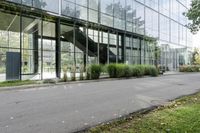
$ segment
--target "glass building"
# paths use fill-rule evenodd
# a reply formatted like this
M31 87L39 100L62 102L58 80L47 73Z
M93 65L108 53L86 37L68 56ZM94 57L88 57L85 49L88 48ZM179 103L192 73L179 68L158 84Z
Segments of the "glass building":
M126 63L127 64L153 64L157 63L172 71L177 70L180 65L190 64L190 59L192 47L192 36L188 28L185 26L188 22L187 18L183 16L183 12L187 12L190 0L0 0L0 80L13 79L17 78L22 79L34 79L61 78L64 70L71 71L75 67L77 73L83 68L90 64ZM160 59L157 61L154 54L158 44L160 51Z

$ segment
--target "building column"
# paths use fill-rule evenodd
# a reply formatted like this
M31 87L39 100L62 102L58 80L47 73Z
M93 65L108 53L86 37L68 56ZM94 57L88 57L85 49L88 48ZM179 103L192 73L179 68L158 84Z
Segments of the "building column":
M117 34L117 50L116 63L119 63L119 34L117 32L116 36Z
M142 64L142 41L143 40L139 39L139 43L140 49L139 47L140 53L140 64Z
M19 79L22 80L22 42L23 44L22 36L23 38L22 34L23 30L22 32L22 25L23 27L22 22L23 22L22 19L22 12L20 12L20 68L19 72L20 74Z
M110 64L110 51L109 53L110 47L110 31L108 31L108 39L107 52L107 64Z
M44 73L43 66L44 66L43 63L44 59L43 54L44 56L43 51L43 16L41 16L41 26L40 24L41 28L41 36L40 34L41 38L40 37L41 41L40 39L41 43L40 46L41 44L41 51L40 49L41 55L41 80L43 80L43 71Z
M125 34L121 36L122 38L121 37L122 45L122 62L126 63L126 35Z
M100 49L99 51L100 47L100 28L98 28L98 38L97 51L97 64L100 64Z
M33 59L34 63L33 61L34 67L34 74L37 74L38 73L39 59L38 44L38 35L39 37L38 33L38 29L37 31L33 33L33 51L34 49L33 54ZM34 29L36 29L38 25L36 25Z
M83 32L86 36L86 42L85 46L86 46L84 51L82 52L84 53L83 58L84 68L84 72L86 70L87 60L87 31L86 27L83 27Z
M56 76L57 78L61 78L61 47L60 32L60 19L59 17L56 21L56 29L55 27L56 33Z

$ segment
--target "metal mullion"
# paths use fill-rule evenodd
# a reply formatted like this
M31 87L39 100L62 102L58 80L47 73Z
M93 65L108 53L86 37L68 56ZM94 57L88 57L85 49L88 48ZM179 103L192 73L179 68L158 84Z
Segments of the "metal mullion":
M61 78L61 48L60 33L60 19L58 18L56 22L56 30L55 28L56 34L56 43L55 47L56 47L55 49L56 53L55 51L56 63L56 76L59 78Z
M86 32L85 30L86 36L86 51L85 55L86 53L85 58L86 58L85 61L86 59L85 63L86 62L85 66L85 70L87 74L88 61L88 24L86 24Z
M99 44L100 40L100 36L99 27L98 29L98 39L97 52L97 64L101 63L100 62L100 52L99 50L100 46L100 42Z
M126 54L126 33L124 33L123 36L123 45L122 43L123 50L123 54L121 55L125 56L123 58L125 64L126 62L126 57L127 59Z
M21 81L22 79L22 12L20 12L20 77L19 77Z
M43 16L41 16L41 26L40 24L41 28L41 39L40 37L41 41L40 39L41 43L41 80L43 80Z
M88 24L86 27L86 65L88 64ZM86 66L86 67L87 67L88 66ZM87 70L87 69L86 68L86 70Z
M116 46L117 52L116 63L118 63L119 55L119 34L118 33L116 34L117 38L117 42Z
M109 55L110 57L109 53L110 41L110 31L108 31L108 39L107 52L107 64L110 64L110 62Z
M133 37L131 35L131 41L132 39L131 43L132 41L131 46L131 53L132 63L133 65L134 57L133 59L134 56L133 51L134 53L133 48Z
M98 21L99 25L101 22L101 2L100 1L102 0L98 0Z
M76 25L74 21L74 24L73 29L74 27L73 32L73 38L74 52L74 65L76 68L76 46L75 45L76 41L75 38L76 40L75 35L75 31Z
M139 44L140 56L140 64L142 64L142 42L140 38L139 40Z

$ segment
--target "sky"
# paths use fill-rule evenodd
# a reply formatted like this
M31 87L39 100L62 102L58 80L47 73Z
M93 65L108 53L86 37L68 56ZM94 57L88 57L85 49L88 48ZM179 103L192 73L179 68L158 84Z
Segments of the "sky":
M193 43L194 47L200 48L200 30L197 34L193 35Z

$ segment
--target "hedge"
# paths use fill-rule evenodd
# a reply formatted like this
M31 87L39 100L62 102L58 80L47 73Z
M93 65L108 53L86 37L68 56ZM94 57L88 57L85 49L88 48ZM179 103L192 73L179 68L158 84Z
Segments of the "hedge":
M200 66L198 65L192 65L190 66L181 66L179 69L180 72L200 72Z
M102 72L103 73L108 73L109 77L112 78L122 78L137 77L141 77L147 75L147 76L151 76L155 77L159 75L159 71L158 70L155 66L149 65L135 65L117 64L110 64L102 66L103 65L94 64L92 65L90 65L87 70L87 78L88 80L93 79L99 79Z
M116 71L117 67L115 66L118 64L110 64L108 65L107 66L107 71L111 79L112 78L116 78L117 76Z
M99 79L102 71L102 66L97 64L92 64L92 65L88 67L87 72L87 79Z
M147 65L133 65L117 64L111 64L107 66L107 71L110 77L111 78L115 78L128 77L126 78L131 77L141 77L145 75L156 76L158 76L158 71L155 66Z

